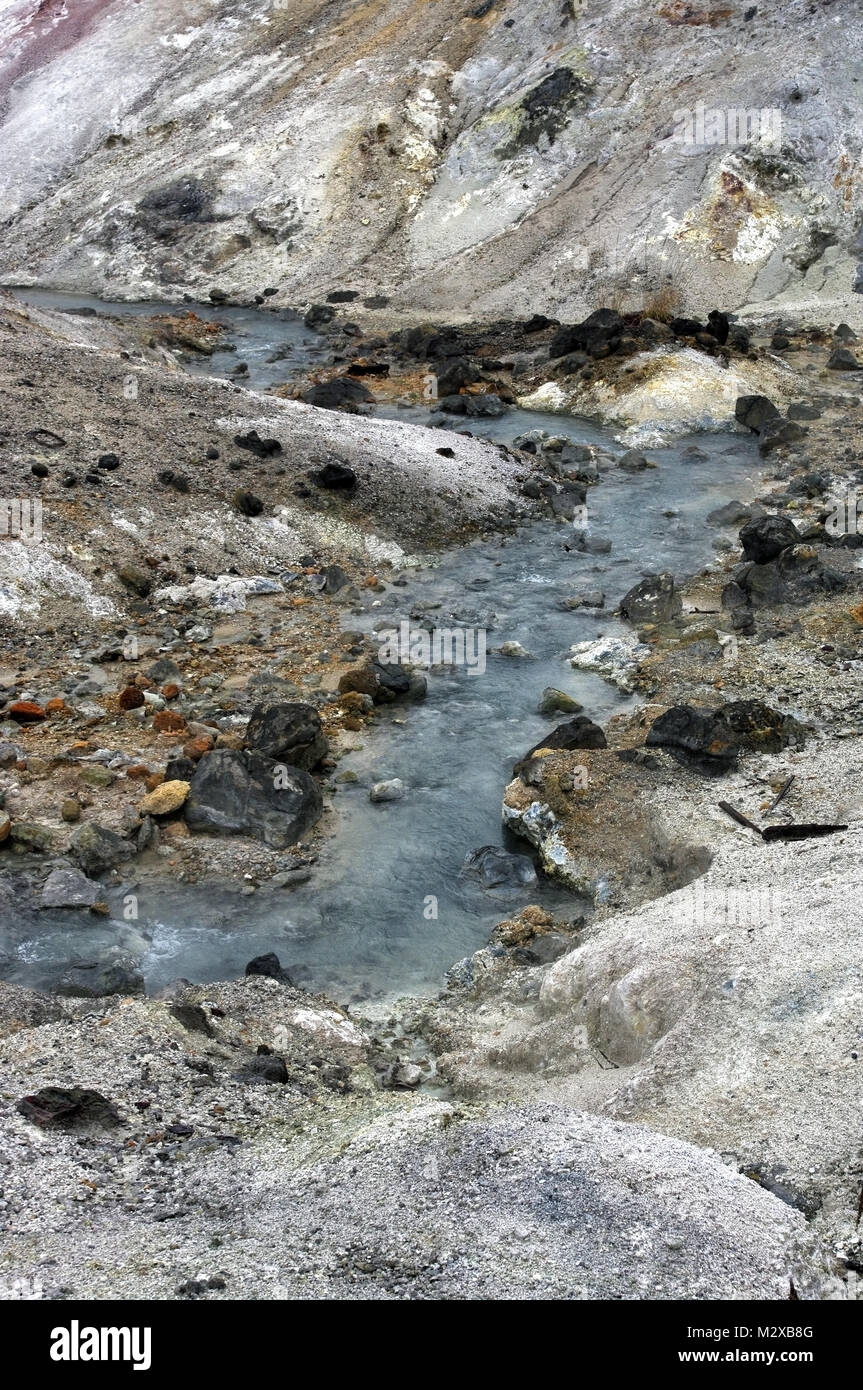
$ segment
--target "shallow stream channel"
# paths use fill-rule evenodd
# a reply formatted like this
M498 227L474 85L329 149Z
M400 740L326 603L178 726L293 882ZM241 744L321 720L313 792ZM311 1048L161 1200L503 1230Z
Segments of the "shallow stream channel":
M140 959L149 991L180 977L198 981L235 977L254 955L274 950L297 981L346 1001L435 991L451 964L485 944L495 923L529 903L540 902L565 920L584 916L587 905L545 879L489 888L462 873L466 855L482 846L504 846L526 856L530 847L504 837L500 804L515 761L568 714L536 712L545 686L570 694L590 717L602 725L630 699L598 675L572 669L567 658L572 644L625 630L612 614L622 595L645 574L669 569L679 578L695 573L713 558L717 528L705 521L710 510L731 499L751 500L758 486L759 461L755 445L740 434L728 433L682 438L672 447L645 451L657 467L633 475L609 466L588 495L590 537L612 543L605 554L575 549L572 523L546 520L448 552L432 567L406 573L406 586L388 588L378 607L361 615L346 609L347 628L396 627L414 614L429 624L485 629L488 651L483 672L454 667L432 674L423 703L388 706L359 749L340 760L338 773L354 772L358 781L337 783L334 828L306 884L248 892L247 884L148 882L141 916L135 924L121 922L123 889L111 894L113 920L70 930L62 914L40 913L38 936L23 920L3 934L4 975L43 988L72 960L121 945ZM245 385L261 390L289 376L289 365L326 359L327 347L298 320L252 309L195 308L197 313L231 324L236 351L215 356L192 370L227 376L240 359L250 367ZM619 454L622 447L609 432L585 420L513 409L498 419L469 421L473 434L509 444L525 431L542 430ZM20 297L41 307L88 308L119 314L177 312L178 305L111 305L83 297L22 290ZM371 803L370 783L400 777L408 789L399 801ZM604 608L566 609L565 597L592 589L604 592ZM425 423L427 412L388 407L378 413ZM529 655L509 658L494 652L504 642L519 642ZM452 429L464 429L466 419L449 417ZM277 363L268 359L285 347L291 351Z

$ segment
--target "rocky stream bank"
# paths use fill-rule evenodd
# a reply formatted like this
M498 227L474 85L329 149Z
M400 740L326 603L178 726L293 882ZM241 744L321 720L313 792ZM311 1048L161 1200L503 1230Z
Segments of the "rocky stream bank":
M406 411L435 376L441 413L481 420L520 403L585 410L613 422L617 444L582 445L537 429L503 444L373 416L355 391L346 413L182 372L157 332L143 338L109 319L63 315L3 302L4 486L11 498L41 498L43 540L9 535L0 544L4 703L1 748L3 916L45 911L105 920L115 943L98 962L74 962L56 993L1 984L3 1281L38 1277L50 1298L856 1298L859 1269L861 971L855 893L860 830L859 755L863 621L856 527L846 512L863 475L853 436L860 380L852 330L773 324L766 336L721 319L644 327L604 311L579 325L527 324L386 340ZM345 1006L295 984L269 955L237 981L175 984L148 998L134 964L123 907L136 876L202 883L219 876L288 889L308 876L339 820L331 801L343 755L383 717L409 718L429 673L379 660L370 606L387 603L416 563L471 538L505 536L542 517L580 554L604 554L590 521L592 488L666 467L659 441L707 424L758 446L758 495L726 498L711 516L714 558L697 573L646 574L604 619L604 594L576 588L556 600L600 615L596 637L574 643L567 661L629 697L601 723L550 692L546 733L526 742L501 793L503 819L552 884L589 907L565 914L522 898L483 948L453 967L441 996ZM303 396L335 381L384 381L335 361L287 388ZM354 337L334 314L330 353ZM366 343L359 366L387 356Z

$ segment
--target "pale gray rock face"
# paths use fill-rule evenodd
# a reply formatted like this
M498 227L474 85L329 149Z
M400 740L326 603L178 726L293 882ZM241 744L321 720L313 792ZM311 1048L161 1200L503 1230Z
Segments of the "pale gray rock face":
M843 151L859 140L861 116L852 78L861 60L861 24L855 0L839 0L828 9L763 0L748 21L736 5L701 23L647 0L548 6L537 0L475 18L452 0L431 7L395 0L379 13L332 17L321 0L300 12L262 0L203 5L194 0L76 5L44 35L34 0L14 0L15 39L0 61L0 81L9 94L0 124L0 191L8 216L0 246L8 277L138 298L277 287L289 301L318 300L335 288L392 296L391 313L519 314L550 310L571 319L608 298L616 285L647 301L670 277L683 291L689 311L775 302L861 319L859 210L840 176Z

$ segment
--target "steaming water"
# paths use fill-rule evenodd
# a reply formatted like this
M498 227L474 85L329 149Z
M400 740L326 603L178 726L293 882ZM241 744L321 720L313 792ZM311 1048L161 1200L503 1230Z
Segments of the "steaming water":
M242 884L158 885L130 880L123 890L138 892L139 919L122 927L90 927L84 914L41 913L37 933L30 917L9 914L0 944L5 951L2 974L33 985L48 985L72 958L93 958L113 939L141 957L148 987L155 990L178 976L199 980L236 976L251 956L273 949L297 978L346 999L433 990L450 964L484 944L495 922L529 902L542 902L564 917L581 916L586 905L547 881L509 894L485 891L459 876L465 853L487 844L502 844L500 801L514 761L567 715L539 716L535 708L545 685L568 691L600 724L624 707L624 696L598 676L572 670L565 657L572 643L626 630L608 615L624 592L645 573L669 568L679 576L695 572L711 559L715 529L704 522L707 512L725 500L753 496L759 459L747 438L706 434L651 453L659 467L633 476L610 470L588 494L591 535L611 538L610 554L592 555L566 549L574 534L566 523L538 522L507 538L479 542L447 554L436 567L409 575L407 587L387 589L378 608L345 615L350 628L395 626L421 605L435 625L487 628L489 652L484 675L455 670L430 677L428 698L422 704L387 707L377 728L361 735L365 745L340 761L339 772L354 770L359 782L339 785L333 802L337 825L308 883L289 890L265 888L245 897ZM268 385L266 356L290 337L298 357L323 350L297 321L249 310L201 310L234 324L238 355L249 363L254 387ZM582 420L513 410L498 421L470 421L474 433L508 442L525 429L542 427L578 442L613 444L612 436ZM24 297L48 304L75 302L124 313L158 311L160 306L106 306L95 300L27 291ZM369 803L370 782L399 776L409 788L403 800L382 804ZM605 591L606 611L563 610L561 598L591 588ZM493 649L509 639L519 641L531 655L521 660L493 655ZM390 411L395 418L428 419L424 411ZM111 894L115 918L122 917L122 892ZM508 847L529 853L517 840Z

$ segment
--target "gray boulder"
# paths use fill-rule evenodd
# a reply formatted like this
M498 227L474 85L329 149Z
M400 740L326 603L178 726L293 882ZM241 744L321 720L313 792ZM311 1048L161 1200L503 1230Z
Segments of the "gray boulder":
M77 869L69 867L58 867L50 873L43 887L40 899L40 907L44 909L89 908L97 901L99 894L99 887Z
M739 538L745 559L762 564L775 558L784 550L799 543L800 537L795 525L786 517L773 515L760 517L746 524L739 532Z
M319 715L311 705L299 703L282 703L272 704L260 703L253 710L246 730L246 742L249 747L270 758L283 761L294 767L311 770L328 754L329 744L323 733Z
M305 770L276 761L258 752L221 749L201 759L191 783L184 818L191 829L214 834L245 835L261 840L272 848L285 848L296 842L319 818L322 810L321 794L313 779Z
M484 889L499 887L517 889L534 885L538 879L531 859L527 856L512 853L501 847L489 845L470 852L466 855L461 873L461 877L478 882Z
M95 823L90 822L81 826L75 833L70 844L69 855L86 876L91 878L97 877L119 863L135 855L135 846L112 831Z
M735 406L735 415L737 420L755 432L760 432L768 421L780 417L780 411L768 398L762 395L750 395L737 398Z
M673 575L669 573L648 576L630 589L621 601L620 608L621 615L635 625L666 623L681 612L682 602L677 592Z

